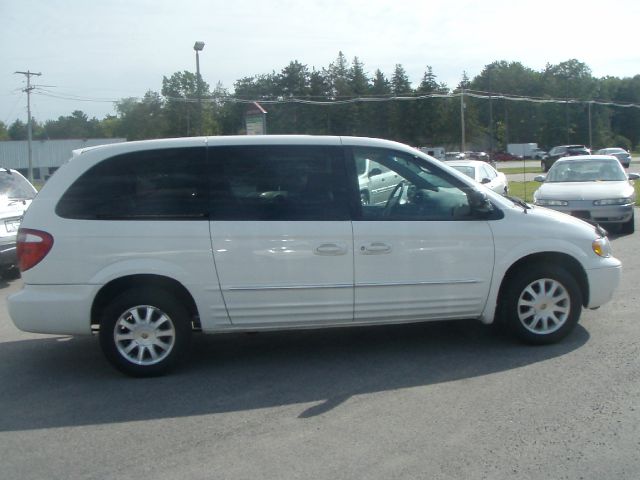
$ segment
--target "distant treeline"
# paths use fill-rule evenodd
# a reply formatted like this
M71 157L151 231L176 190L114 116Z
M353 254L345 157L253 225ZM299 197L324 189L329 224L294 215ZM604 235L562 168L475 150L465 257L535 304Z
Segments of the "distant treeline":
M424 145L458 147L461 143L461 121L463 103L467 149L500 150L508 143L536 142L542 147L571 143L590 144L594 147L615 146L634 148L640 143L640 74L630 78L595 78L586 64L574 59L536 71L518 62L497 61L486 66L479 75L470 80L465 73L455 89L438 81L431 67L427 66L419 85L412 85L402 65L397 64L390 77L379 70L370 75L357 57L350 61L340 52L336 60L327 67L318 69L293 61L280 71L239 79L230 93L220 85L213 89L201 79L199 90L197 75L184 70L163 78L161 92L148 91L143 98L123 98L115 103L116 115L90 119L80 109L54 120L32 122L34 139L125 137L130 140L180 136L238 134L244 133L244 114L249 107L245 101L262 101L265 109L269 134L318 134L371 136L391 139L418 146ZM0 123L0 140L20 140L28 137L25 122L18 120L8 126Z

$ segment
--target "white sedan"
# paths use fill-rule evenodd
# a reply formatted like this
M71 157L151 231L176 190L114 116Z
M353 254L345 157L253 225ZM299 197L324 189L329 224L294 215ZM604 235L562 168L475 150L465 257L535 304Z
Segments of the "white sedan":
M636 200L635 189L629 180L638 180L640 176L635 173L625 173L617 158L610 155L590 155L584 156L565 157L556 161L547 174L535 177L535 180L543 184L534 192L534 204L563 212L592 222L606 225L617 224L621 226L622 233L634 233L634 207Z
M497 193L505 195L508 194L508 181L504 173L498 171L484 161L473 160L446 161L447 165L463 173L477 182L484 185Z

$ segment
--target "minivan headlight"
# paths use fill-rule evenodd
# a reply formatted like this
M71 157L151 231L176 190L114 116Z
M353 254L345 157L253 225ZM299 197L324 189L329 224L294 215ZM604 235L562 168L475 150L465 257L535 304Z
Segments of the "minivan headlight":
M568 201L561 200L541 199L535 199L535 204L539 206L566 206L568 205Z
M592 242L592 250L599 256L604 258L608 258L612 255L611 246L609 241L607 237L602 237L597 239Z
M604 199L600 200L596 200L592 203L596 206L619 205L623 205L628 204L633 202L632 198L630 197L622 197L624 198Z

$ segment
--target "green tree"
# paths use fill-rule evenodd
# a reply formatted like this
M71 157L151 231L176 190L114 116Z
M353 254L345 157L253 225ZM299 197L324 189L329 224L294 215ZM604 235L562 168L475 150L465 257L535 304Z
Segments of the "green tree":
M416 144L416 106L415 101L407 100L394 100L390 106L390 113L389 117L391 138L398 141L411 144ZM390 83L391 93L397 97L408 97L413 94L412 87L406 72L401 64L396 64Z
M141 102L135 98L131 98L123 99L115 105L118 113L118 121L115 125L115 132L119 136L123 136L130 140L148 139L165 137L169 135L169 128L165 114L164 102L161 96L157 92L147 91Z
M44 126L44 130L47 138L56 139L84 139L94 137L99 133L95 131L100 127L96 124L98 120L90 121L85 113L79 110L74 110L70 116L61 116L56 120L50 120L45 122Z
M478 115L478 128L484 131L486 149L501 150L506 149L506 143L523 143L537 141L541 136L541 123L544 117L544 105L521 102L517 102L493 98L491 94L498 93L514 96L524 96L543 97L541 75L517 62L496 61L486 66L481 73L471 81L470 89L483 93L487 98L474 100Z
M5 141L10 140L9 132L8 131L7 126L3 123L5 122L0 121L0 141Z
M370 88L370 81L365 71L364 64L360 61L358 57L354 57L348 73L349 87L354 97L359 98L365 97L369 94ZM367 103L355 103L350 105L350 120L352 123L352 132L356 135L363 135L367 136L371 135L370 117L368 113Z
M325 73L329 86L330 98L340 101L354 98L354 94L350 80L350 72L351 68L348 61L342 51L340 51L336 60L330 64ZM352 104L337 104L327 111L328 115L328 133L340 135L351 135L355 134Z
M415 110L416 118L416 143L420 146L437 146L442 145L445 137L443 130L445 126L446 109L449 99L433 98L425 98L417 101ZM427 66L420 83L415 93L420 96L444 93L441 84L439 84L431 66Z
M370 105L368 109L370 117L370 121L372 136L383 138L390 138L390 130L389 126L390 118L390 113L389 102L377 102ZM391 95L391 88L390 83L381 70L377 69L374 73L371 89L371 95L378 98L387 97Z
M163 77L161 92L164 98L165 104L165 112L167 120L168 136L190 136L198 134L200 122L200 115L198 109L198 80L196 74L187 71L173 73L170 77ZM203 81L201 83L201 93L202 97L209 97L209 85Z
M275 76L274 81L277 96L290 99L307 97L310 93L310 77L308 67L302 64L297 61L293 61L282 70L280 74ZM304 133L307 128L307 122L302 108L297 104L291 103L272 109L274 113L269 118L276 122L278 127L278 131L282 133Z
M25 123L18 119L17 119L8 127L8 134L11 140L27 140L28 135L26 122Z

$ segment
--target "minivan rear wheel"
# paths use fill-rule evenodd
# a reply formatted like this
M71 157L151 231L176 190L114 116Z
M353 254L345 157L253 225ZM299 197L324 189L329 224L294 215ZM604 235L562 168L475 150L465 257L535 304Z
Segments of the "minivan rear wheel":
M106 357L113 366L124 373L133 376L156 376L164 373L174 365L187 349L191 334L191 326L186 308L167 291L147 288L135 288L123 292L114 298L104 309L101 317L99 334L101 347Z
M582 307L582 297L580 289L574 277L563 268L552 265L542 265L521 270L510 281L501 300L501 317L508 330L519 339L526 343L539 345L555 343L568 335L575 327L579 319Z

